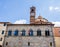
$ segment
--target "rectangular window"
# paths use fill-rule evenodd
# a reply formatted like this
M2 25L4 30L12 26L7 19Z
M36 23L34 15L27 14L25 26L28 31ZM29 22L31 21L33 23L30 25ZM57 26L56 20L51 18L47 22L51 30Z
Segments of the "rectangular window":
M4 30L2 30L2 34L4 34Z
M45 31L45 36L47 36L47 31Z
M28 46L30 46L30 42L28 42Z
M48 30L48 36L50 36L50 32Z
M37 31L37 36L41 36L41 31Z
M45 36L50 36L50 32L49 31L45 31Z
M12 31L8 31L8 36L11 36L12 35Z

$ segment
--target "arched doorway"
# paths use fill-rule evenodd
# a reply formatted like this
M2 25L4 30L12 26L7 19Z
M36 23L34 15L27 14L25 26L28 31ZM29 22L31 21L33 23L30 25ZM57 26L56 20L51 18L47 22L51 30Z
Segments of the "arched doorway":
M0 47L2 47L2 45L0 45Z

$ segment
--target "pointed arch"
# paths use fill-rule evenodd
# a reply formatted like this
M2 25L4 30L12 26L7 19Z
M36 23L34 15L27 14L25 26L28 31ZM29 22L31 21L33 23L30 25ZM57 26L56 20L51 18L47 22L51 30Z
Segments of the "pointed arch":
M26 32L24 28L22 31L22 34L20 35L25 36L26 34Z
M8 32L8 36L11 36L12 34L12 30L9 30Z
M37 31L37 36L41 36L41 30L39 28Z
M45 36L50 36L50 31L49 30L45 30Z
M15 30L14 32L14 36L18 36L18 30Z
M31 28L29 31L29 36L33 36L33 30Z

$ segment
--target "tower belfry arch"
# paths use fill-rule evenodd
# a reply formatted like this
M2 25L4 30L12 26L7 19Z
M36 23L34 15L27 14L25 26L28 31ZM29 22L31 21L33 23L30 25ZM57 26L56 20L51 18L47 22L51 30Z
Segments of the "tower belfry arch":
M30 24L34 24L35 22L35 21L36 9L33 5L30 9Z

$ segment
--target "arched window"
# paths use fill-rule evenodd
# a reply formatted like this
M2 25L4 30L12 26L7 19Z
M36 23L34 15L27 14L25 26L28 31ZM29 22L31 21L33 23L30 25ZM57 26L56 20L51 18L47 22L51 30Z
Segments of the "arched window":
M50 34L49 30L45 30L45 36L50 36Z
M41 36L41 30L39 28L37 31L37 36Z
M18 36L18 30L15 30L14 32L14 36Z
M20 35L25 36L25 32L27 31L23 30L22 29L22 34Z
M31 28L29 31L29 36L33 36L33 30Z
M12 35L12 31L10 29L8 32L8 36L11 36Z

